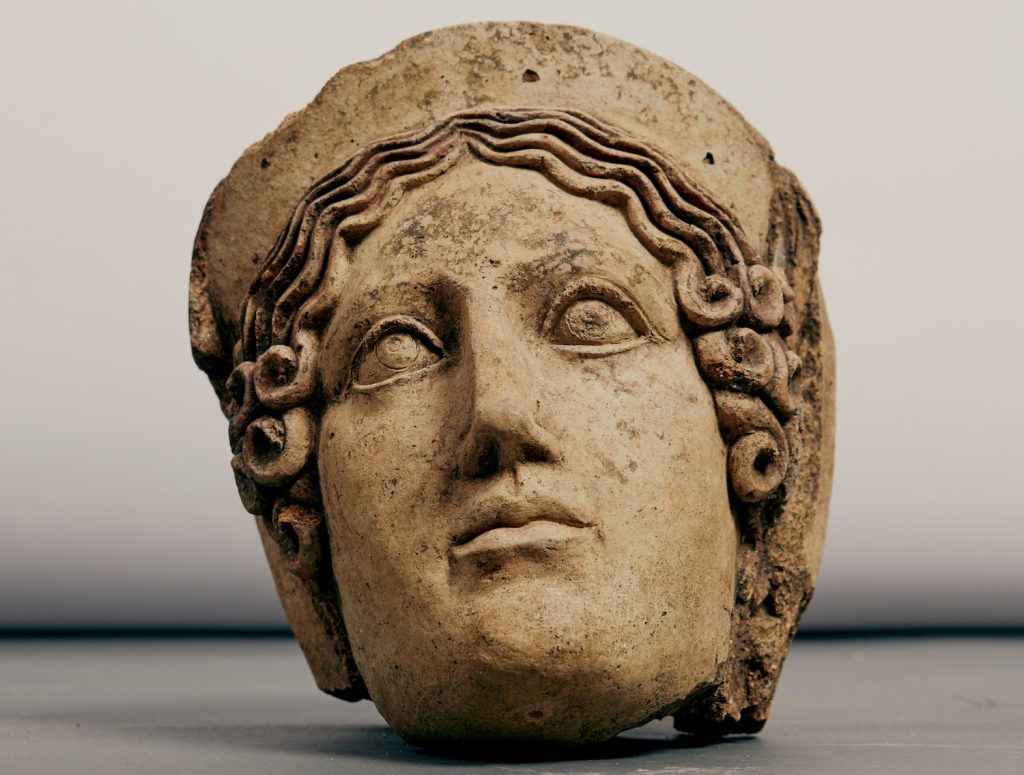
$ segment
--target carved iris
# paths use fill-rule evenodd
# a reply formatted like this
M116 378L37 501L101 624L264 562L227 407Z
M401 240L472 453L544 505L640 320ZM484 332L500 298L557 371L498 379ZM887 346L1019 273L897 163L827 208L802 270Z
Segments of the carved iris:
M400 315L379 320L365 336L355 355L352 371L352 388L358 390L374 389L407 378L439 363L444 356L444 347L439 338L425 324L410 316Z

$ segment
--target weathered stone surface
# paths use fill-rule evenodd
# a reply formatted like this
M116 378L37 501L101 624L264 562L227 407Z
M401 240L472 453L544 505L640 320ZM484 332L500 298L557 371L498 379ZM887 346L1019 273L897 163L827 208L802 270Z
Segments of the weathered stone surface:
M400 735L427 744L525 740L571 744L605 739L654 717L674 714L679 729L712 734L755 731L763 725L786 651L812 590L823 543L832 464L833 348L816 275L819 222L795 177L775 163L768 145L725 101L687 72L631 45L578 28L493 22L418 35L379 59L339 71L314 101L245 153L210 198L196 239L189 307L194 356L212 381L229 421L232 465L243 502L256 519L283 605L321 689L349 700L371 697Z

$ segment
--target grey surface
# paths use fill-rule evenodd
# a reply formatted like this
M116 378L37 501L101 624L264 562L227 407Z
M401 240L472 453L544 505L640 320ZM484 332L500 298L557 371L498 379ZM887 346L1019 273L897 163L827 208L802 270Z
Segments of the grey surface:
M1024 639L981 640L813 641L796 644L786 669L770 722L762 735L694 748L666 722L654 722L576 760L523 762L458 760L431 755L407 746L388 729L369 703L347 704L317 693L296 645L291 640L147 641L0 641L0 772L4 775L119 773L375 773L408 772L631 773L660 774L689 773L1022 773L1024 766Z

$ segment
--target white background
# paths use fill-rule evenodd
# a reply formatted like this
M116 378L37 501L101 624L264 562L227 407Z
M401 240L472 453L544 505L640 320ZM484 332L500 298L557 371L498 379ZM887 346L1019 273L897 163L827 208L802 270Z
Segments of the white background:
M378 56L409 35L455 23L510 18L577 24L628 40L688 68L735 104L764 135L813 196L825 223L821 271L839 351L837 471L823 571L807 623L818 627L1024 625L1021 293L1024 286L1020 224L1024 201L1024 60L1020 40L1024 17L1015 3L773 2L467 3L121 2L6 4L0 9L0 225L3 434L0 446L0 628L44 626L273 626L283 622L253 525L233 490L225 425L206 380L190 361L185 296L192 240L206 197L243 149L311 99L330 75L346 64Z

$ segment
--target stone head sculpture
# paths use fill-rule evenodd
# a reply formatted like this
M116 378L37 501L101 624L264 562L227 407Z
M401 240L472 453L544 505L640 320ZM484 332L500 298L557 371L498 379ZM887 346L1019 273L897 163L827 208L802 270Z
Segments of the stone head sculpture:
M811 594L823 537L831 470L832 346L816 277L819 222L795 178L775 163L766 144L724 101L685 72L642 50L580 29L527 24L486 24L454 28L414 38L381 59L342 70L311 104L246 153L210 199L195 243L189 321L196 360L210 377L229 420L232 466L243 504L256 518L283 605L320 688L345 699L371 698L400 735L424 743L512 740L576 743L605 739L649 719L672 714L679 729L706 734L756 731L763 725L785 653Z

